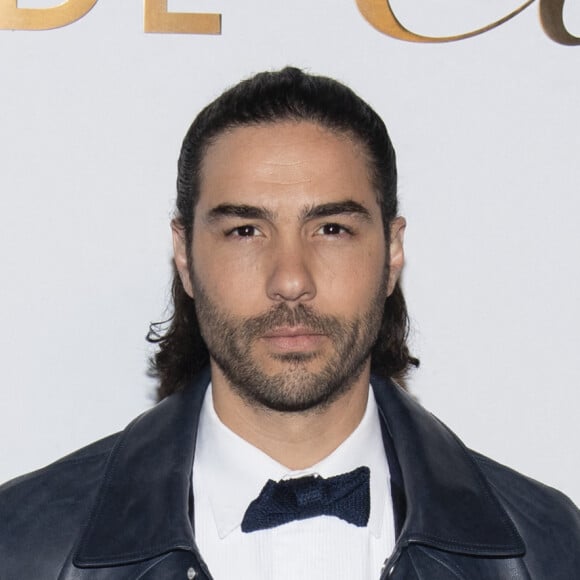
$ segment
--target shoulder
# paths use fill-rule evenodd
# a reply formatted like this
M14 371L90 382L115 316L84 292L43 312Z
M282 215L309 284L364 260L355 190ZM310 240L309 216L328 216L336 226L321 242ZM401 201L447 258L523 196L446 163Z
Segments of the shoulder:
M485 456L474 451L470 451L473 458L500 499L515 509L524 507L527 513L536 513L545 516L552 514L556 517L561 517L570 522L580 526L580 511L566 495L559 491L522 474Z
M77 450L45 467L21 476L0 485L0 506L4 507L7 500L19 498L30 491L34 491L39 486L44 487L48 481L58 481L62 483L74 476L81 475L86 469L90 470L92 465L100 465L110 453L119 435L115 434L104 438L78 450Z
M76 451L48 466L10 481L0 486L0 574L8 579L17 578L19 568L25 561L27 571L46 571L52 564L60 566L79 535L79 530L85 523L101 482L109 455L119 436L115 434Z
M471 455L491 487L496 497L507 513L522 537L526 546L526 563L540 577L559 577L552 566L568 566L568 570L580 570L580 511L569 498L558 490L541 483L478 453L471 451Z

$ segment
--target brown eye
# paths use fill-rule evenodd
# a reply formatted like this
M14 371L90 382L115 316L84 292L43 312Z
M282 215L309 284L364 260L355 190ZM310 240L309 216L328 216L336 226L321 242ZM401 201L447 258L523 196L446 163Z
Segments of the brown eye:
M238 237L252 237L258 235L258 231L256 227L251 225L243 225L245 226L240 226L233 229L227 235L232 235Z
M330 223L324 225L319 228L318 232L323 235L328 236L338 236L344 234L348 234L351 232L347 228L341 225L334 223Z

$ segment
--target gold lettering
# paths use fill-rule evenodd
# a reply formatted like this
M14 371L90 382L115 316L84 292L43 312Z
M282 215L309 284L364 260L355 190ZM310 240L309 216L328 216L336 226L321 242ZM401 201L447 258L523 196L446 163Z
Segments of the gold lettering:
M209 34L221 34L221 14L203 13L169 13L167 9L167 0L145 0L144 9L144 26L145 32L168 33Z
M548 37L558 43L569 46L580 45L580 38L570 34L566 28L563 21L563 12L564 0L540 0L539 10L541 23Z
M413 32L403 26L398 20L391 7L389 0L356 0L359 10L365 19L374 27L381 32L397 39L413 42L432 43L446 42L460 40L475 36L481 34L499 26L514 17L532 4L535 0L528 0L518 8L499 20L481 28L460 35L441 37L433 37L420 35Z
M98 0L67 0L59 5L49 8L17 8L17 0L0 0L0 29L17 30L47 30L62 27L72 23L86 15L94 6Z

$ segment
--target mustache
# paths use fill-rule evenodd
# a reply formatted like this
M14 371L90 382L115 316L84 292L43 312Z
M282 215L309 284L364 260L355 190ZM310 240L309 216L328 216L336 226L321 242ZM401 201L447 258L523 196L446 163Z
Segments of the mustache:
M285 303L281 303L269 311L261 315L247 319L243 325L244 334L249 338L254 338L262 335L277 328L287 326L303 326L315 333L334 335L342 329L345 323L334 317L318 314L312 307L302 304L292 307Z

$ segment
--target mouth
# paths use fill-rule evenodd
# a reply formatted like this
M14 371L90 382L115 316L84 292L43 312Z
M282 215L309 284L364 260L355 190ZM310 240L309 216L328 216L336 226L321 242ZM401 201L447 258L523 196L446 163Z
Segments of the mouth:
M284 327L280 327L268 331L262 336L265 338L294 337L303 336L323 336L323 332L316 331L304 326L286 326Z
M276 350L299 352L312 351L317 349L326 336L324 333L302 326L289 326L285 327L280 327L268 331L261 337L268 345Z

